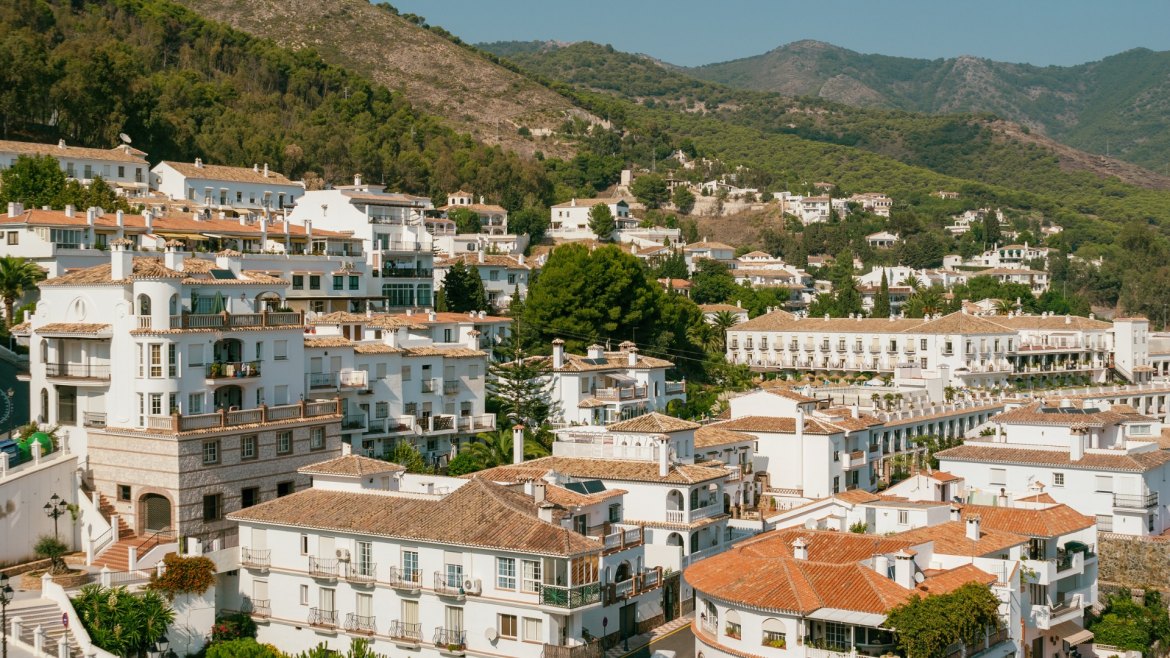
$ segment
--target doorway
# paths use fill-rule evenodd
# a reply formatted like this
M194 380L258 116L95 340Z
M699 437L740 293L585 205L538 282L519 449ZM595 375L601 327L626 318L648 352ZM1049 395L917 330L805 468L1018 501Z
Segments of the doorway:
M171 529L171 504L167 498L158 494L146 494L141 500L144 523L143 529L147 534Z

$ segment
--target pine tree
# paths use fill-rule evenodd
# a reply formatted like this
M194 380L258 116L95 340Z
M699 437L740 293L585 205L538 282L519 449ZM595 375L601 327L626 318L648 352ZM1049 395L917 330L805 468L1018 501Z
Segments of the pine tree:
M530 427L538 427L548 420L554 409L551 392L552 385L546 360L530 358L517 341L513 341L506 361L492 362L488 368L488 377L485 383L489 398L496 402L508 421L509 425L518 423ZM519 321L514 319L512 329L514 336L519 334Z
M604 241L608 240L616 229L616 224L614 220L612 212L606 204L599 203L593 206L588 213L589 218L588 223L590 230L597 236L598 240Z
M878 318L885 318L889 316L891 312L889 300L889 287L886 270L883 268L879 290L873 306L872 316Z
M465 313L469 311L488 311L488 304L485 289L476 268L467 266L460 260L451 265L444 277L442 291L444 304L447 310L452 312Z

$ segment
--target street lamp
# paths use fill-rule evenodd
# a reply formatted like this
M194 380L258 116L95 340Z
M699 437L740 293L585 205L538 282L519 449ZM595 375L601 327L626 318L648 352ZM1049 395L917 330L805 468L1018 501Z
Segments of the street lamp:
M43 508L48 516L54 520L54 537L58 539L58 519L68 510L68 504L56 494L54 493L50 499Z
M2 658L8 658L8 647L7 643L8 635L8 624L6 614L7 605L12 601L13 591L9 584L9 577L5 574L0 574L0 649L2 649Z
M166 658L169 653L169 643L165 637L155 642L155 647L157 654L160 658Z

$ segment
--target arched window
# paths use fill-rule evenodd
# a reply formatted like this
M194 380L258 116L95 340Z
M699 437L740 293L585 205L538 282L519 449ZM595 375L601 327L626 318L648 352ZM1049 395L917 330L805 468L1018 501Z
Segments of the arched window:
M786 636L786 628L784 624L781 620L774 618L768 618L763 621L762 628L762 645L773 648L782 649L787 649Z
M724 635L730 638L737 639L742 639L742 628L740 622L740 618L737 611L733 610L728 610L725 616L723 629Z
M39 421L46 424L49 420L49 395L47 389L42 388L40 394L40 414Z
M151 314L151 301L149 296L145 294L140 294L138 297L138 314L143 316Z
M49 356L49 347L47 338L40 341L40 359L42 364L48 364Z
M180 299L178 294L173 294L170 299L169 308L169 315L173 316L180 315L179 311Z
M672 490L668 493L667 500L667 510L675 511L683 509L683 495L677 490Z

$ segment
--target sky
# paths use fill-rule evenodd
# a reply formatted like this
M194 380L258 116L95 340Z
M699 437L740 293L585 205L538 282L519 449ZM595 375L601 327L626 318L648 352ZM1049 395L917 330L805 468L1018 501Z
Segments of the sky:
M1071 65L1095 60L1136 47L1170 51L1170 3L1166 0L802 0L589 0L583 3L554 0L390 0L402 12L416 13L472 43L506 40L592 41L611 44L620 51L644 53L677 65L692 66L756 55L793 41L813 38L860 52L933 59L963 55L1039 65Z

